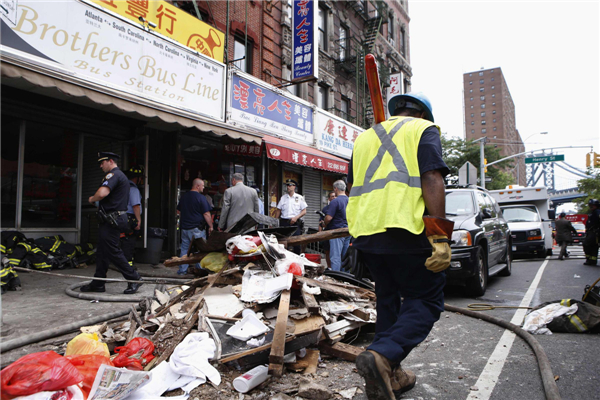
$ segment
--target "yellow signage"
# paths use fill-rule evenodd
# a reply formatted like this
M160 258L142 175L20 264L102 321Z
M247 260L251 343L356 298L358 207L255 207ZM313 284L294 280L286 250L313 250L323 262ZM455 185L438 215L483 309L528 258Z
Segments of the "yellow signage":
M224 33L201 21L182 10L164 1L150 0L91 0L106 9L116 13L137 23L141 23L140 16L146 22L145 24L155 31L220 62L223 62L224 54Z

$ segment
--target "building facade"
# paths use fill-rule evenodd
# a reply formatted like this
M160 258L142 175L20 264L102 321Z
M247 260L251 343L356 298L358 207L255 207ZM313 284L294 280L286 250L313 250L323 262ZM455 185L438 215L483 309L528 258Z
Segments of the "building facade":
M288 178L297 180L309 206L305 220L307 228L317 229L318 215L335 180L345 177L355 137L373 122L364 70L364 55L376 54L384 96L388 87L403 92L410 90L407 1L311 1L315 9L315 44L318 48L318 79L290 82L294 59L292 14L297 1L153 1L71 0L66 3L14 1L2 18L1 68L2 76L2 229L16 229L33 238L60 233L68 242L97 242L96 209L86 201L95 191L103 174L96 162L97 151L111 151L121 155L121 169L143 165L146 177L143 186L143 226L168 230L162 257L178 254L177 202L182 193L190 189L194 177L208 181L206 194L214 202L218 219L220 202L234 172L244 173L247 185L259 189L266 212L273 213ZM390 75L398 80L390 86Z
M515 106L501 68L483 69L463 74L465 137L468 142L483 137L489 138L487 143L498 148L503 157L524 152L525 148L522 139L516 126ZM514 161L515 167L509 171L515 178L519 185L525 186L526 176L524 158L520 157Z

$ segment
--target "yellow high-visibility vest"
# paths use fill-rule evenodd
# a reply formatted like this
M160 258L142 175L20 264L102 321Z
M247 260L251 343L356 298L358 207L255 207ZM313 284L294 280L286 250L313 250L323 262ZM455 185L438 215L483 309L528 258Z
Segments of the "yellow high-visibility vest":
M417 153L420 139L424 131L431 126L439 127L431 122L420 118L404 117L391 117L391 118L360 134L355 142L352 162L353 184L349 197L346 213L350 233L352 237L366 236L384 232L389 228L402 228L416 235L424 230L423 216L425 205L422 195L420 174Z

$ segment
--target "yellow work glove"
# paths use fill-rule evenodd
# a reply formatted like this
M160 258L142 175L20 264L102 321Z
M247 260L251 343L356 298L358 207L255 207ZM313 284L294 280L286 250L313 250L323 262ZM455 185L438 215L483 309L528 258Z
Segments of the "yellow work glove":
M451 255L450 240L455 222L439 217L425 216L423 218L425 226L426 235L432 247L432 255L426 260L425 265L427 269L435 273L443 271L449 267L451 259Z

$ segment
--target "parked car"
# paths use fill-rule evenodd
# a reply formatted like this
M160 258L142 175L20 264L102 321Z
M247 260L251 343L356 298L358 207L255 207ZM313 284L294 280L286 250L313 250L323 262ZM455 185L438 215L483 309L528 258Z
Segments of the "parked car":
M467 294L474 296L481 296L485 294L489 277L494 275L507 276L511 275L512 261L511 238L509 227L502 215L499 205L486 189L471 186L459 188L446 188L446 216L455 222L453 237L451 265L447 272L448 284L457 284L465 286Z
M572 223L573 227L577 230L577 234L573 233L572 232L573 242L575 244L583 244L584 240L585 240L586 234L585 225L582 223L574 222L576 223Z

